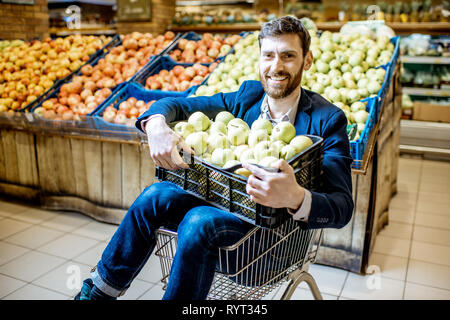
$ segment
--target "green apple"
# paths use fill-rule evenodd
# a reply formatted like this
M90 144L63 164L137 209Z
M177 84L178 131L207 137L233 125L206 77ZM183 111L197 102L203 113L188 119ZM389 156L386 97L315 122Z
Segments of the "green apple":
M252 173L248 169L244 168L240 168L236 170L235 169L234 173L240 175L244 176L248 178Z
M227 162L231 160L235 160L234 152L230 149L224 148L217 148L212 152L211 157L211 163L218 166L223 167Z
M214 121L213 123L212 121L209 129L210 133L211 134L219 132L225 134L227 134L227 128L225 123L218 121Z
M238 164L239 164L241 163L237 160L233 159L234 160L229 160L224 164L223 168L229 168L234 166Z
M364 103L360 101L359 101L352 103L350 107L351 112L355 112L361 110L366 110L366 107Z
M226 125L233 119L235 118L234 115L227 111L222 111L218 113L215 118L215 122L220 122Z
M297 136L291 140L290 145L294 146L297 150L297 154L298 153L304 150L313 144L313 141L308 137L304 135L300 135L298 136Z
M359 110L356 112L352 113L353 116L356 123L365 123L368 117L369 113L367 111L363 110Z
M278 157L280 157L280 155L282 148L287 144L283 141L279 140L272 142L272 146L276 151Z
M209 153L205 153L200 156L203 160L207 162L211 162L211 154Z
M296 133L295 127L289 122L287 121L283 121L279 123L278 123L273 129L271 137L272 137L274 142L275 141L280 140L286 143L288 143L295 137Z
M249 147L253 148L254 147L260 142L263 141L269 141L270 139L270 137L265 129L258 129L256 130L251 130L248 137L248 143Z
M381 87L381 85L375 80L370 80L368 84L367 88L370 94L376 94L380 91Z
M186 137L195 132L195 130L192 124L188 124L190 123L183 121L177 123L174 128L174 131L178 134L184 139L186 139Z
M196 153L194 154L198 156L202 154L206 151L208 144L207 142L208 138L208 134L205 132L195 132L189 135L188 135L186 139L185 140L186 144Z
M255 159L254 152L253 148L249 148L241 152L239 159L238 157L238 159L242 162L248 162L249 159Z
M262 166L267 168L271 168L271 164L279 160L279 159L273 156L267 156L260 160L258 164Z
M287 161L296 155L298 152L296 147L290 144L289 145L285 145L281 150L280 156Z
M222 148L227 149L225 148L230 148L230 143L226 135L220 132L215 132L217 133L211 133L207 140L208 146L210 150L214 150L218 148Z
M243 144L243 145L236 146L232 146L233 148L232 149L237 159L240 159L242 154L244 151L249 149L249 146L247 144Z
M188 119L188 123L192 125L197 132L204 131L208 129L210 125L210 119L203 113L199 111L197 111L190 115Z
M271 133L273 128L272 123L267 119L263 119L262 118L255 120L252 124L251 129L252 131L260 129L264 129L267 133L269 136Z
M229 121L227 125L228 131L230 128L230 126L238 127L242 127L248 129L246 130L250 130L250 128L248 124L243 120L239 118L234 118Z
M247 143L249 130L246 127L242 126L228 125L228 129L227 136L232 145L237 146ZM231 121L236 120L235 118Z
M255 146L253 151L254 155L254 157L257 161L261 161L264 157L271 156L275 157L279 156L277 150L273 147L271 142L269 141L262 141Z

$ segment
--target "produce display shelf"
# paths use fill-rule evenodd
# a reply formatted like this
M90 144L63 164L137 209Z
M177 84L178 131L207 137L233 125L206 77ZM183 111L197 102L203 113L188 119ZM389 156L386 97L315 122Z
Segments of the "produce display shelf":
M423 33L433 35L440 35L447 34L450 29L450 23L446 22L422 22L414 23L410 22L406 23L394 22L387 22L386 25L393 29L397 35L408 35L414 33ZM172 25L169 30L183 32L191 31L204 32L230 32L251 31L260 30L262 23L237 23L235 24L210 24L212 25L202 24L177 26ZM344 24L343 22L333 21L327 22L317 22L315 23L318 30L326 30L337 33Z
M450 57L445 57L425 56L401 56L400 60L404 63L415 64L442 64L447 65L445 64L450 64Z
M444 97L450 97L450 90L448 89L442 89L424 88L406 87L402 87L402 92L406 94L412 95L423 96Z

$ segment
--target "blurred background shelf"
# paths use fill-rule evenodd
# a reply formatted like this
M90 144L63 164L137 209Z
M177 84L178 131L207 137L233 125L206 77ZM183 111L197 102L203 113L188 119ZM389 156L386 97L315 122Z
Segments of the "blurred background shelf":
M409 120L401 120L400 152L404 153L417 154L423 155L425 158L450 160L450 123L433 122Z
M450 89L442 89L422 88L406 87L402 87L402 92L411 95L423 96L442 97L450 97Z
M450 57L444 57L424 56L401 56L401 62L405 63L416 64L442 64L447 65L445 64L450 64Z

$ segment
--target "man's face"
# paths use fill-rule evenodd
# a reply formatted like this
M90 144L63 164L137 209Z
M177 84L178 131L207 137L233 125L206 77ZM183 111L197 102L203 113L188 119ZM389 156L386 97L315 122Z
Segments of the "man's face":
M312 62L312 57L310 51L304 60L301 41L298 35L294 34L285 34L280 36L264 38L261 42L260 63L260 76L261 82L265 91L271 98L278 99L284 98L288 96L300 85L303 69L308 70Z

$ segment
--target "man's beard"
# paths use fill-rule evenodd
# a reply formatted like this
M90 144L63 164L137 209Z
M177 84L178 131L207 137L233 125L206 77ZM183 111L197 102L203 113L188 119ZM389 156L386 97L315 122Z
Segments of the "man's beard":
M288 96L300 85L301 81L303 68L303 63L298 72L292 78L290 74L286 72L281 72L270 74L265 75L260 72L260 76L261 82L265 92L273 99L280 99L284 98ZM286 76L288 80L287 86L282 86L278 88L271 87L268 83L269 79L266 79L266 77L282 77Z

